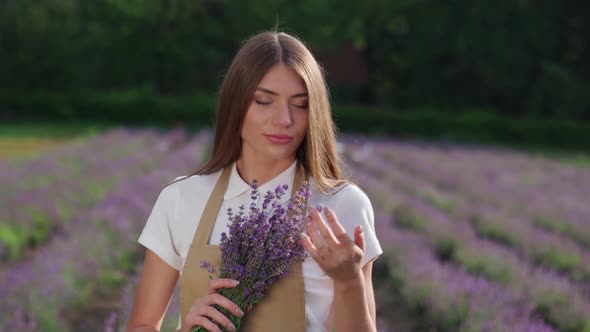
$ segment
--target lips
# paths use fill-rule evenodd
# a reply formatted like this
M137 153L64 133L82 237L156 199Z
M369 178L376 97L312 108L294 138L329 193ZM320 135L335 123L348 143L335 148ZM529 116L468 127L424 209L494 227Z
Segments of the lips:
M293 137L288 135L276 134L265 134L265 136L271 143L276 144L286 144L290 143L293 139Z

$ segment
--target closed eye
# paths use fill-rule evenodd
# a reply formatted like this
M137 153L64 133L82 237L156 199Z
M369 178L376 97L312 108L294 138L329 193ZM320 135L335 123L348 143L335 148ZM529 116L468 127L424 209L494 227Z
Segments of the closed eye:
M261 105L269 105L273 103L271 102L264 102L257 100L255 100L256 104ZM306 103L307 104L299 105L293 104L293 106L303 109L307 109L308 108L308 104Z

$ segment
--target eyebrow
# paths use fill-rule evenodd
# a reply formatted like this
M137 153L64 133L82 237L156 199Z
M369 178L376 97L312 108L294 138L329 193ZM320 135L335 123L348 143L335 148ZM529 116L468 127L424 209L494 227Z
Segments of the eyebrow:
M261 91L272 95L279 96L279 94L278 93L268 89L260 87L256 88L257 91ZM309 95L305 92L303 93L298 93L291 96L291 98L300 97L306 97Z

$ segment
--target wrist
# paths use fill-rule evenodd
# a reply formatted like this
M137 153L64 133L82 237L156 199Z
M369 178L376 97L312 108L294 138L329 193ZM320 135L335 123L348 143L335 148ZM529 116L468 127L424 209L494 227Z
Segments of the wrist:
M358 289L363 289L364 287L364 275L359 271L360 272L356 275L350 278L346 279L335 279L334 282L334 287L335 291L346 291Z

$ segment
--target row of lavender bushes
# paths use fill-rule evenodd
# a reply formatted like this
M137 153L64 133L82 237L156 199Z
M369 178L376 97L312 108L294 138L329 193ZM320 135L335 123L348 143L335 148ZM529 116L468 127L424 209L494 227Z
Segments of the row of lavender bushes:
M380 162L364 165L366 170L376 172L382 179L387 180L397 188L422 200L448 215L457 223L469 223L466 228L472 228L478 236L511 248L532 263L550 269L562 272L576 282L587 284L590 280L590 266L584 262L590 261L590 251L585 247L572 242L570 238L561 234L547 231L528 220L523 212L491 201L487 196L493 197L501 195L510 196L512 191L508 189L485 193L493 184L493 176L490 185L480 175L478 184L479 192L473 195L474 189L468 192L457 186L454 190L442 190L434 186L435 179L430 179L425 175L416 175L410 171L406 171L389 162L388 158L382 158ZM389 154L392 149L385 146L379 146L375 148L377 155ZM523 205L528 205L526 197L513 197L511 201L518 200ZM413 227L420 227L420 223L406 225ZM461 174L456 174L455 178L459 179ZM534 163L529 166L534 170ZM485 170L483 164L480 169Z
M365 141L348 137L343 142L347 164L353 177L371 197L376 213L376 228L385 252L375 268L385 280L379 287L402 299L415 315L412 319L425 322L429 329L447 331L590 331L590 298L584 262L589 252L583 241L561 228L549 228L538 222L541 217L583 232L583 220L590 215L582 202L590 181L588 172L545 160L504 152L405 144L393 142ZM142 249L135 243L153 203L154 196L166 182L193 169L201 160L194 160L206 146L211 134L202 133L185 145L179 144L142 168L132 165L145 159L126 159L126 153L114 153L109 156L122 164L113 166L127 182L113 184L106 195L83 209L77 209L62 232L57 232L46 245L19 262L1 265L0 270L0 297L0 330L45 331L91 330L124 331L139 274ZM565 268L535 258L546 251L579 258ZM175 330L178 318L178 299L174 298L164 322L163 331ZM79 151L109 150L108 137L123 132L112 132L87 142L95 148L78 147ZM31 171L36 160L18 166L1 165L12 177L21 176L19 169ZM387 331L388 308L380 306L380 331ZM59 183L38 166L34 174L42 181ZM134 152L152 154L154 145L139 144ZM101 158L86 162L86 171L102 169L91 165L100 162ZM44 191L45 196L60 194L57 190ZM127 133L128 140L134 142L134 134ZM535 198L526 195L528 191L535 191ZM157 137L152 143L167 141Z
M481 191L485 186L462 187L470 182L458 178L468 166L477 177L478 164L464 165L474 160L469 157L470 153L488 163L486 156L496 160L492 168L482 164L480 177L486 177L491 172L500 173L489 178L502 177L516 188L528 182L519 183L520 176L500 172L511 172L520 165L536 166L536 177L552 177L550 171L572 173L588 179L588 173L545 160L528 159L522 155L465 149L463 159L458 158L448 171L458 167L453 177L433 177L429 171L438 167L435 159L414 166L412 158L434 151L441 155L438 148L387 143L380 146L376 140L361 143L348 136L342 145L351 175L367 192L373 201L376 212L376 228L385 252L376 265L376 278L386 279L376 283L376 293L391 292L385 296L399 296L414 315L411 319L430 330L449 331L590 331L590 297L584 277L534 259L535 252L547 249L536 245L534 241L548 241L548 248L561 243L557 251L586 256L585 248L568 243L568 235L560 232L544 233L529 217L532 211L507 205L512 199L497 200L493 192ZM480 225L466 217L477 211L486 217L488 213L502 219L500 228L515 237L515 244L505 243L483 232ZM378 302L379 331L389 331L389 326L398 326L397 322L388 322L390 308ZM173 299L163 330L174 330L178 316L178 301ZM136 280L130 281L126 287L125 304L118 315L125 317L129 313ZM108 331L124 330L124 320L110 320ZM563 195L583 188L562 185ZM560 194L553 184L542 183L550 187L554 195ZM400 153L392 156L399 149L410 154L406 160ZM527 204L526 197L520 196L520 204ZM558 212L545 209L549 214Z
M590 230L587 226L587 219L590 212L590 207L585 199L590 193L590 181L587 170L566 166L539 156L518 154L505 151L480 151L453 146L446 148L431 148L400 144L394 149L387 148L387 144L383 144L385 158L394 165L423 178L446 192L460 189L468 198L472 198L502 207L509 211L515 211L537 226L569 237L583 246L590 248Z
M90 208L97 202L103 199L106 193L125 182L131 181L156 165L172 149L183 142L185 134L181 131L173 131L169 133L159 133L153 130L136 131L125 129L116 129L88 141L72 144L33 160L23 160L7 161L0 166L2 170L0 176L5 187L0 202L0 256L4 262L17 260L24 252L43 243L57 232L64 232L68 227L68 223L78 211Z
M104 197L88 208L76 211L64 231L56 234L48 244L28 258L3 268L0 273L0 296L4 299L0 303L0 330L38 331L62 331L101 330L104 326L103 316L117 308L120 302L119 292L135 269L142 251L136 240L153 205L156 195L164 184L172 180L179 174L185 174L193 170L201 162L211 134L204 132L199 134L187 144L181 144L155 159L150 167L144 166L141 176L131 176L137 173L137 165L124 158L112 162L111 168L118 170L118 176L128 179L109 189ZM153 155L153 146L144 146L133 152L138 162L151 159ZM163 141L153 140L152 145ZM123 166L135 164L132 168Z
M359 181L373 199L376 209L395 219L394 227L385 227L379 234L387 234L387 229L391 228L406 235L417 234L425 249L434 255L439 263L461 269L475 277L482 278L525 304L531 317L542 317L545 322L562 331L585 331L590 329L590 310L588 289L585 283L578 282L568 274L536 266L536 262L528 261L522 252L483 237L469 222L462 221L460 216L453 215L453 211L462 211L461 205L471 203L458 200L454 201L433 191L428 184L428 177L409 176L418 166L398 155L401 166L392 163L386 156L399 150L413 150L401 144L387 143L379 148L375 148L376 142L359 143L358 139L349 139L346 148L353 175L359 176ZM472 324L465 321L482 315L465 315L454 324L463 328ZM560 241L549 242L549 246L560 243L562 248L569 248L567 238ZM413 146L414 150L426 154L431 147ZM460 173L454 178L447 178L448 187L460 180ZM523 329L507 326L497 331L520 331ZM419 166L439 169L437 163L424 163ZM424 292L431 295L436 293L431 289L437 285L429 285ZM426 313L434 309L428 303ZM451 313L445 313L444 317L456 317ZM390 252L396 254L402 249L398 248ZM401 270L404 274L409 266L404 266ZM470 196L465 193L464 201L468 201ZM469 167L457 161L457 166ZM477 172L477 165L473 165L473 173ZM408 278L406 282L413 283L414 278ZM499 312L490 317L502 317ZM408 302L417 300L410 295ZM494 203L486 208L495 209ZM583 249L575 247L584 255ZM483 153L475 150L474 155ZM496 166L502 169L500 161ZM385 240L388 245L393 241ZM370 157L371 163L365 162ZM525 205L527 200L520 200Z
M376 231L384 247L385 253L378 265L384 265L386 280L415 315L413 320L424 320L429 328L440 331L527 331L554 331L533 313L531 304L496 283L470 273L465 268L442 262L427 238L399 227L395 218L388 210L388 202L398 199L390 186L382 183L379 178L359 170L355 179L366 186L368 194L373 197L376 214Z

